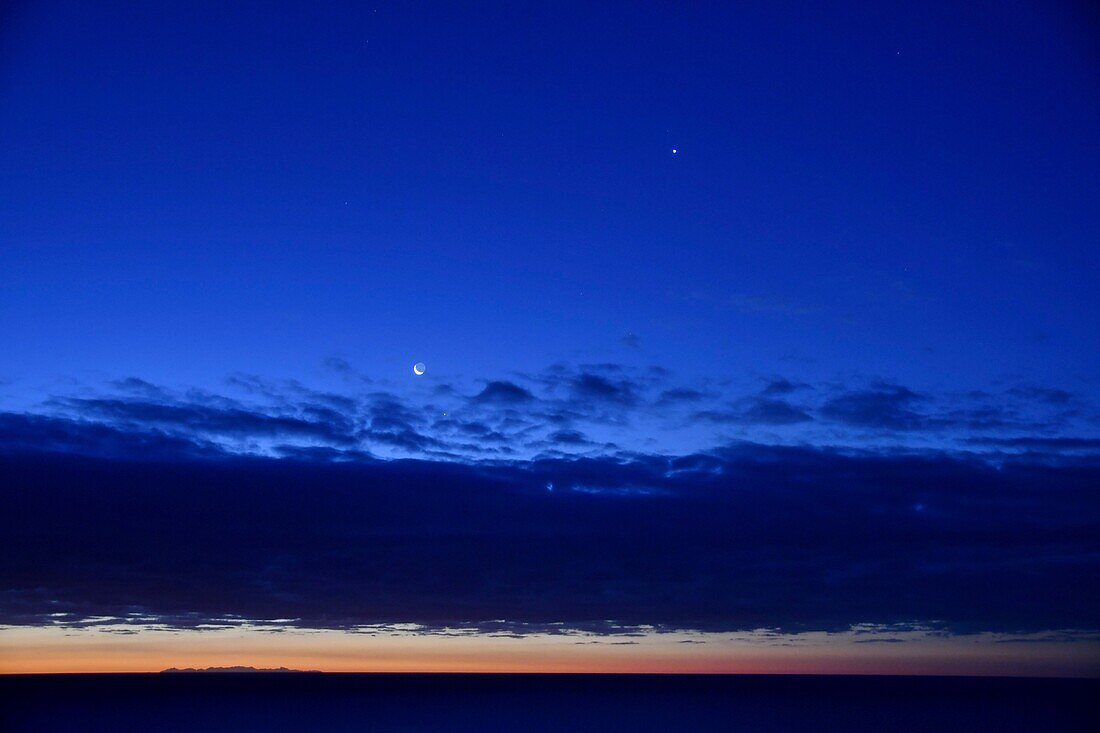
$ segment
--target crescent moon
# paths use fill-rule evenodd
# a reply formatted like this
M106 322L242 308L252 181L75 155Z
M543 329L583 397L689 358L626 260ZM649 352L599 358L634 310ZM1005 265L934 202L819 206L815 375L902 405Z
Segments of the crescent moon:
M413 365L413 370L414 374L418 375L423 375L426 370L425 365L419 362Z

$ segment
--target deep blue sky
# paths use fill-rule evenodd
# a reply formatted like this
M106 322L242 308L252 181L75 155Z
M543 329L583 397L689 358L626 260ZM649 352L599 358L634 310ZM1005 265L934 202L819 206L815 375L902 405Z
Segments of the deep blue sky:
M845 630L868 624L961 632L1095 631L1100 527L1100 267L1100 48L1096 15L1073 3L672 4L67 3L16 3L0 19L0 511L0 626L147 620L190 628L216 618L287 619L308 628L408 622L479 629L634 628Z
M1100 301L1095 273L1100 191L1096 25L1080 6L1064 3L733 4L392 4L56 3L19 3L5 14L0 61L0 338L0 378L34 386L48 379L138 376L161 384L214 386L235 370L279 378L324 379L323 358L341 356L372 377L405 380L418 359L437 377L491 378L571 360L658 364L688 379L788 375L804 379L883 378L917 389L978 388L1020 381L1095 393ZM636 334L640 350L622 346L626 333Z

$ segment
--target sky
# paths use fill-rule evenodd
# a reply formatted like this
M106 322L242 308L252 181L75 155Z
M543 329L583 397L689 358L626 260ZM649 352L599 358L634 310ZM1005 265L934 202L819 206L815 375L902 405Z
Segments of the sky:
M0 412L0 671L118 671L241 664L337 669L837 672L1100 675L1100 339L1100 206L1100 49L1095 11L1082 3L387 3L12 3L0 10Z

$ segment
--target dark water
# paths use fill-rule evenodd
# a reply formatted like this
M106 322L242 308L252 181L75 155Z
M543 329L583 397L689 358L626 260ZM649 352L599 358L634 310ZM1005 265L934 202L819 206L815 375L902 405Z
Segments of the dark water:
M62 731L426 731L831 731L1100 731L1100 680L792 676L440 675L207 673L164 675L84 675L0 676L0 731Z

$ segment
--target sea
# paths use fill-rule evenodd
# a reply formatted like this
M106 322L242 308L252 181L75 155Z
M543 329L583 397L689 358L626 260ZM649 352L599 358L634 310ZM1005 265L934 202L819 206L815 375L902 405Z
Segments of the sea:
M1100 731L1100 680L954 677L741 675L393 674L273 673L224 673L24 675L0 675L0 731L47 733L221 731L521 731L815 731L1000 731Z

